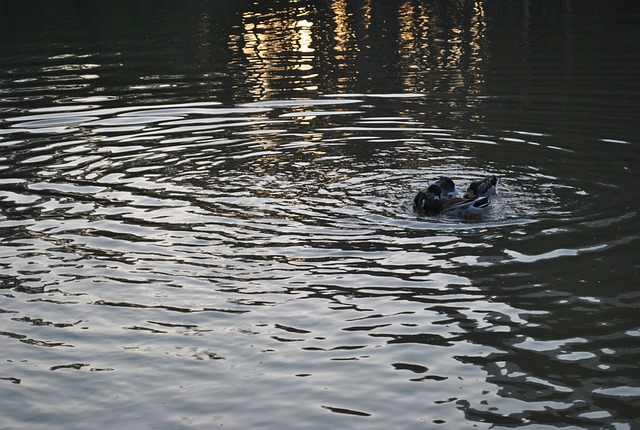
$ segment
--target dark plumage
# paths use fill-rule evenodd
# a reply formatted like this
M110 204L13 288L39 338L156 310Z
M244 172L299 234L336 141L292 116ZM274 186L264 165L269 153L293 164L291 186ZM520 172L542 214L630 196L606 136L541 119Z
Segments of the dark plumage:
M468 188L464 196L465 198L486 197L491 197L496 191L497 187L499 183L499 179L495 176L491 176L471 183Z
M427 215L434 215L442 212L444 207L443 203L441 188L437 185L431 184L426 191L419 191L413 201L413 207L414 211L423 213Z
M450 178L442 177L429 183L429 185L426 191L419 191L414 198L413 203L413 208L417 213L427 215L447 214L461 216L472 215L482 213L485 208L489 206L490 202L490 196L495 193L499 180L496 176L492 176L472 183L463 198L458 197L454 182Z
M446 177L440 177L440 178L430 182L429 186L436 185L440 188L441 192L441 198L453 198L458 197L458 192L454 183L450 178Z

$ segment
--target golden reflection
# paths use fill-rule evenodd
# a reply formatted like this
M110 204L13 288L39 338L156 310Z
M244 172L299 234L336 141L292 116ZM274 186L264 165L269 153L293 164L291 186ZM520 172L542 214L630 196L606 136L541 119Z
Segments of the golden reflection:
M363 3L361 11L361 24L364 30L369 30L371 26L372 15L372 11L371 0L367 0Z
M244 11L238 33L230 35L229 46L233 54L232 64L237 81L238 95L256 100L274 98L317 97L319 93L356 93L369 91L375 79L387 79L388 88L377 88L373 91L410 92L441 95L446 94L471 95L466 102L471 105L478 102L473 96L482 93L486 18L482 0L421 1L405 0L392 4L365 0L355 3L344 0L336 0L331 2L312 4L301 2L290 2L264 8L257 3L253 9ZM452 107L460 107L461 96L443 98Z
M307 20L301 20L297 22L296 27L299 28L298 34L299 36L299 46L298 51L302 53L311 53L315 51L311 48L312 40L312 35L311 28L313 23Z
M469 2L461 0L441 3L404 1L398 8L398 43L401 74L404 89L408 91L440 93L459 93L476 94L481 92L478 86L483 82L481 66L484 60L483 51L485 26L485 14L481 0L473 2L469 8ZM437 80L425 81L425 76L437 76ZM457 100L449 103L456 104Z
M474 13L471 17L471 22L470 31L471 35L470 40L470 49L475 54L471 57L477 61L483 58L481 50L482 50L482 42L485 36L485 30L486 26L485 21L486 17L482 1L476 1L474 5Z
M331 7L333 14L333 21L336 26L334 30L334 38L335 44L333 47L334 51L344 52L348 50L348 44L354 32L349 28L348 17L346 10L347 5L346 0L339 0L332 2Z
M293 91L316 90L317 86L313 79L318 76L314 71L313 59L315 58L313 23L310 19L311 11L309 6L296 6L284 10L250 11L244 12L242 26L243 33L240 39L231 39L233 50L235 43L240 43L240 50L243 58L238 62L244 66L244 76L246 80L243 84L256 99L265 99L273 92L283 89Z

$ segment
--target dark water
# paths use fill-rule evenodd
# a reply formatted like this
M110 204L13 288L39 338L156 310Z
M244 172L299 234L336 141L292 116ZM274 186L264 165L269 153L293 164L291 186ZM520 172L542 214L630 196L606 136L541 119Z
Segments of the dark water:
M4 429L239 428L638 428L640 421L639 215L636 200L640 150L639 14L634 2L566 1L527 2L420 1L248 2L5 2L0 5L0 324L0 427ZM413 194L435 176L450 175L460 186L488 174L500 175L502 184L488 211L481 218L419 217L410 210Z

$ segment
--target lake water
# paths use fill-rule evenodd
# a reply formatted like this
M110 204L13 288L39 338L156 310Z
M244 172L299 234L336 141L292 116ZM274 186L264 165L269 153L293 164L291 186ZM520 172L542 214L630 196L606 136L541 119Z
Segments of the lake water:
M294 1L256 2L230 0L189 2L5 2L0 5L0 380L0 428L5 429L169 429L504 428L635 429L640 425L640 259L640 220L636 198L640 164L640 13L634 1ZM470 181L492 174L500 176L501 186L484 216L469 218L416 216L411 207L412 196L432 179L446 174L463 190Z

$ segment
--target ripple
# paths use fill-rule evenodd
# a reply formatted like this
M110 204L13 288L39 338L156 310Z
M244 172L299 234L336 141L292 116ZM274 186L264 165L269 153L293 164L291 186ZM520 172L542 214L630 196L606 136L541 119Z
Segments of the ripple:
M359 99L327 98L325 99L305 99L283 100L261 101L242 104L241 107L270 107L287 108L303 106L314 106L335 105L354 104L363 102Z
M618 263L636 267L637 217L622 191L631 172L606 180L584 172L590 158L553 135L523 130L486 132L440 127L410 106L397 112L380 111L383 103L416 103L421 96L350 95L316 99L276 100L228 106L213 103L119 106L111 98L86 100L82 104L20 112L0 122L0 162L7 167L0 179L0 265L9 275L0 277L4 341L61 353L36 360L37 365L61 375L102 370L137 378L130 361L206 374L227 382L235 370L272 390L284 377L332 388L344 397L304 399L332 414L364 417L399 408L398 402L373 398L353 403L349 400L379 388L370 374L382 375L386 398L421 396L424 404L445 406L479 421L521 424L540 413L558 423L568 416L580 423L602 420L611 409L598 399L626 399L634 397L635 384L621 377L638 352L623 343L638 335L631 316L638 297L612 291L628 291L626 272L610 260L613 251L622 256ZM440 175L453 177L461 190L472 181L490 174L501 176L501 186L483 217L417 216L410 206L415 192ZM6 381L20 385L32 377L12 363ZM584 413L584 401L600 405L603 413ZM609 375L621 376L615 383L600 384ZM547 160L569 160L559 167ZM13 345L13 358L23 351ZM611 205L598 204L606 196Z
M629 397L633 398L636 397L640 397L640 387L624 386L618 386L620 387L606 388L600 388L593 391L597 394L605 396L622 397Z

